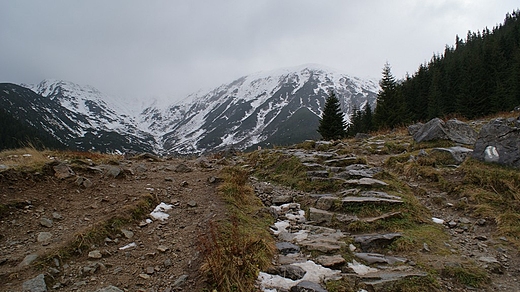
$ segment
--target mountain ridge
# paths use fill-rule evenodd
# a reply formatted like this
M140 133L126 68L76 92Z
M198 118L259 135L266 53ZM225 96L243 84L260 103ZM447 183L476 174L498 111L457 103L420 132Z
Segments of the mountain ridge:
M81 150L94 150L106 152L150 151L162 154L189 154L216 151L231 147L245 149L257 146L294 144L307 139L319 139L316 130L322 108L329 91L333 90L339 98L347 121L355 108L363 108L367 103L374 107L379 86L376 80L356 78L316 64L307 64L300 66L250 74L208 90L201 90L164 107L159 102L152 103L137 114L125 108L124 104L92 87L59 80L45 80L36 85L20 85L30 89L42 98L33 98L34 102L44 103L53 109L45 109L45 105L23 104L29 108L37 108L32 114L40 113L39 123L41 130L51 133L63 143ZM30 123L33 117L23 114L20 118ZM4 100L0 107L9 109L11 105ZM60 124L70 125L65 130ZM97 146L103 139L102 147ZM111 144L110 139L118 141Z

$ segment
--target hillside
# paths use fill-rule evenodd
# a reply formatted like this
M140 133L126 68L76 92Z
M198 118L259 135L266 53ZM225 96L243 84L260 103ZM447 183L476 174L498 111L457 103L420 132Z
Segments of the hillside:
M460 291L517 291L520 261L518 221L520 210L514 199L519 197L519 170L477 161L468 156L461 162L442 150L458 144L449 141L415 142L404 129L381 133L362 139L351 139L335 142L309 141L288 148L264 149L245 154L225 153L191 159L160 158L150 155L127 157L65 152L42 153L25 150L0 153L0 196L1 238L0 279L7 291L19 291L23 283L46 280L50 291L92 291L113 285L112 291L165 291L186 290L251 291L258 274L257 288L284 290L297 285L318 291ZM165 222L148 214L161 202L172 204L172 209L164 211L171 216ZM32 263L20 264L29 255L38 255ZM478 130L486 121L473 121L472 125ZM272 256L271 245L276 247L277 253ZM273 267L265 267L265 258Z
M356 78L319 65L306 65L248 75L214 89L193 94L178 102L161 107L154 103L141 111L129 110L128 100L112 98L92 87L59 80L45 80L35 85L0 84L0 108L14 117L23 125L33 127L42 133L51 136L70 149L119 153L132 152L152 152L160 154L189 154L219 151L227 148L244 149L270 145L287 145L317 138L316 125L329 90L334 90L339 98L347 120L353 109L363 108L368 104L374 107L378 84L373 80Z
M383 79L387 79L387 88L383 90L384 98L378 98L378 104L381 114L376 107L374 118L381 128L400 126L419 121L426 121L435 117L443 117L456 116L473 119L505 111L510 111L520 105L520 88L517 83L520 78L520 11L518 10L506 15L504 22L490 29L486 28L476 32L469 32L464 39L456 35L456 42L453 46L447 45L443 53L434 55L429 62L420 65L415 73L400 80L396 79L390 72L384 72ZM390 64L384 67L389 70Z

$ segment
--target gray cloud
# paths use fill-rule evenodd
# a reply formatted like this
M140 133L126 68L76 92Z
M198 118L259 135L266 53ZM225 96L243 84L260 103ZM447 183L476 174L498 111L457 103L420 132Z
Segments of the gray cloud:
M249 73L308 63L318 63L342 70L354 76L368 76L379 78L383 64L389 61L396 76L401 78L407 72L413 73L420 64L430 59L433 53L443 51L446 44L453 44L456 34L464 38L468 30L474 31L501 23L506 13L518 8L516 1L454 0L347 1L343 0L266 0L258 1L236 0L204 1L199 0L151 1L138 1L0 0L3 8L0 12L0 82L36 83L45 78L63 79L94 86L107 93L121 97L146 98L156 96L168 97L173 100L204 87L215 86Z

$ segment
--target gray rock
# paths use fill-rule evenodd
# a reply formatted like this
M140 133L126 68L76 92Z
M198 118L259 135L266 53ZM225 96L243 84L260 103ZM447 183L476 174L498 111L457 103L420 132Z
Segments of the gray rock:
M332 255L334 256L321 255L316 258L316 262L320 264L325 267L332 267L344 264L347 261L340 255Z
M38 255L36 254L29 254L31 255L27 255L18 266L18 268L22 268L28 266L38 258Z
M63 220L63 217L60 213L54 212L52 214L53 219L58 220Z
M1 164L0 165L0 171L7 170L9 167L7 165Z
M325 223L330 224L334 215L334 213L327 211L314 208L311 207L309 210L309 220L319 224Z
M57 178L61 179L65 179L71 177L75 175L73 170L66 164L64 163L60 163L60 164L53 166L54 174Z
M450 119L445 124L449 140L453 141L457 143L468 145L472 145L476 142L478 134L473 128L466 123L455 119Z
M182 164L177 165L175 169L175 172L183 173L187 173L192 171L192 169L187 166L186 165L181 163Z
M408 130L412 135L415 141L419 143L422 142L436 140L450 140L459 143L469 145L473 144L475 142L477 135L476 131L467 124L463 122L454 119L445 122L438 118L435 118L420 126L414 125L411 129L409 126Z
M292 265L283 265L281 266L277 266L270 268L267 272L270 274L276 275L293 280L298 280L302 278L303 278L306 273L306 271L302 268L298 266Z
M417 123L412 125L411 125L407 127L408 133L412 136L413 136L422 128L424 124L422 123Z
M180 277L176 279L177 280L173 283L173 287L176 288L181 286L187 281L188 277L188 275L181 275Z
M131 231L126 229L122 229L121 231L125 237L125 238L130 239L134 236L134 232Z
M276 242L276 247L281 254L285 255L293 253L297 253L300 251L300 247L299 246L292 243L286 242L278 242L277 244Z
M386 256L381 254L373 253L356 253L353 255L369 264L380 263L392 264L391 265L395 263L403 263L407 261L405 258L402 258L390 256Z
M43 227L51 228L53 225L53 221L47 218L43 217L39 220L40 225L45 226Z
M356 204L385 204L389 205L396 204L401 204L404 202L403 201L399 199L395 199L376 197L361 197L347 196L349 197L345 197L340 201L342 201L342 205L345 206Z
M101 288L95 291L96 292L124 292L124 291L114 286L111 285L103 288Z
M22 291L25 292L45 292L47 291L47 287L45 282L45 278L44 274L39 274L38 276L32 279L23 282L22 287Z
M98 250L93 250L88 253L88 257L94 259L98 259L102 258L102 255L100 251Z
M388 186L388 184L387 183L380 180L375 179L371 178L363 177L365 178L357 179L353 179L345 181L345 184L349 185L368 186Z
M316 283L308 281L301 281L295 286L291 287L290 291L293 292L328 292L322 286Z
M386 234L378 234L358 235L354 236L354 241L360 244L363 251L366 251L372 248L378 247L382 247L386 246L390 244L395 240L403 236L401 233L390 233Z
M413 132L414 132L413 137L415 141L419 143L421 142L435 140L444 140L448 138L444 125L444 123L440 118L435 118L420 126L422 127L414 126L412 130L408 127L409 132Z
M47 242L52 237L52 233L48 232L41 232L38 234L37 241L40 242Z
M495 119L482 127L477 140L474 146L473 157L481 161L492 162L510 166L520 168L520 119L509 121L505 119Z
M442 152L446 152L450 154L454 160L454 164L458 164L463 163L467 156L473 152L473 150L468 148L457 146L453 147L447 148L435 148L431 150L433 151Z
M121 173L121 169L119 166L109 165L103 165L102 167L105 171L105 176L108 177L117 178Z
M278 196L273 196L272 200L272 204L278 206L278 205L282 205L288 203L292 203L293 201L293 197L290 195L282 195Z
M318 199L316 203L316 208L323 210L330 210L334 205L337 201L338 203L341 201L338 197L330 196L323 196Z

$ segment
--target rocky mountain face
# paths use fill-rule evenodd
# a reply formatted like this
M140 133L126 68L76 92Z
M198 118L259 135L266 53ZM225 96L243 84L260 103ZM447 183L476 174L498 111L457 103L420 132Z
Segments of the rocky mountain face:
M153 136L137 128L135 121L128 115L121 111L114 105L109 103L104 95L92 87L84 87L71 83L60 81L44 81L37 86L28 88L12 84L0 84L0 107L15 118L30 125L39 130L50 134L63 144L72 149L91 150L106 152L124 152L129 150L138 151L154 151L155 140Z
M316 139L320 137L316 131L324 104L330 90L334 90L339 99L347 121L352 112L369 104L374 108L378 88L377 81L352 77L315 65L306 65L301 67L248 75L209 91L192 94L182 101L163 108L153 105L147 107L136 116L119 103L90 86L82 86L68 82L46 80L37 85L22 85L31 91L18 86L3 84L0 93L0 107L18 118L54 136L60 141L72 148L110 152L125 152L129 150L174 154L200 153L220 150L230 147L245 149L260 146L293 144L309 139Z

